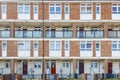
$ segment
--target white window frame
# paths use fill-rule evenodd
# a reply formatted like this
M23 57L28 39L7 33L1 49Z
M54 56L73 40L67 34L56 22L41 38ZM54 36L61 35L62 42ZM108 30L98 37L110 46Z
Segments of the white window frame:
M38 49L38 41L34 41L33 47L34 45L34 51L37 51ZM35 48L35 44L37 44L37 48Z
M80 13L83 14L92 14L93 12L93 4L89 3L89 4L82 3L80 6ZM87 11L89 10L87 8L90 6L91 7L91 11ZM85 8L85 11L82 11L82 8Z
M69 14L69 4L65 4L65 9L64 7L65 14ZM66 11L66 8L68 8L68 11Z
M80 50L83 51L92 51L92 41L81 41L80 44ZM91 44L91 48L87 48L87 44L90 43ZM85 48L82 48L81 45L82 44L86 45L85 46Z
M98 62L96 61L91 61L91 68L97 68L98 66Z
M66 61L62 62L62 67L65 68L69 68L70 66L70 62Z
M5 63L5 68L10 68L10 62L8 61L6 62ZM6 66L8 63L8 67Z
M18 51L30 51L30 41L18 41ZM23 43L22 47L19 47L20 42L22 45Z
M112 4L112 14L120 14L119 7L120 9L120 4ZM117 11L113 11L113 7L116 7L117 9Z
M38 14L38 4L34 4L33 11L34 9L34 14ZM37 8L37 11L35 11L35 8Z
M120 46L120 41L112 41L112 51L120 51L120 47L119 44ZM116 48L113 48L113 44L116 45Z
M50 46L50 51L60 51L61 49L61 41L50 41L49 48ZM53 46L53 48L51 48L51 47L51 42ZM57 46L58 44L60 48L57 48Z
M96 45L99 44L99 48L96 47L96 51L100 51L101 47L100 41L96 41Z
M64 44L65 48L65 51L69 51L69 45L69 41L65 41L65 46ZM66 43L68 46L68 47L66 47Z
M101 5L100 4L96 4L96 14L100 14L101 12ZM99 8L99 11L97 11L97 8Z
M2 41L2 51L7 51L7 41ZM3 44L6 44L6 47L4 48Z
M39 61L35 61L34 64L34 68L40 68L42 67L41 62ZM36 66L37 67L35 67L35 66Z
M1 12L5 14L7 10L7 5L4 3L2 3L2 8L1 6L2 10L1 8L2 11ZM3 10L3 7L5 7L5 10Z
M30 4L18 4L18 14L30 14ZM19 7L22 6L23 10L21 11L19 11ZM25 11L26 5L28 5L28 9L29 8L27 12L26 9Z
M49 4L49 14L61 14L61 9L62 11L61 5L62 4ZM54 7L54 11L50 11L51 6L52 7ZM60 7L60 11L56 11L56 8L59 7ZM60 6L58 6L58 5L59 5Z

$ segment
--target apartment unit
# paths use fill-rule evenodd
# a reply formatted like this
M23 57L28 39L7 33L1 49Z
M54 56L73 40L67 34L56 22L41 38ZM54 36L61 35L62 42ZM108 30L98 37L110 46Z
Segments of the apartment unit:
M0 0L0 66L0 74L8 74L12 73L23 74L43 74L43 68L46 74L63 74L67 76L70 74L75 74L81 75L82 73L87 74L103 74L101 73L108 74L106 73L112 74L116 74L120 73L120 0L44 0L44 8L41 0ZM43 53L44 55L44 69L42 63L43 59Z

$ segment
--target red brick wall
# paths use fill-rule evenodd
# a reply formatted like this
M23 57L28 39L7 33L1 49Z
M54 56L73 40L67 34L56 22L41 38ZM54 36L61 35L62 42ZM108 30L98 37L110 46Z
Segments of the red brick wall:
M7 3L7 19L17 19L17 3Z
M33 3L30 3L30 19L33 19Z
M70 19L73 20L79 20L80 18L80 3L70 3Z
M111 41L101 41L101 57L111 57L112 56L112 52L111 49L112 51L111 46Z
M17 57L18 51L17 41L7 41L7 56L10 57Z
M65 15L64 11L65 3L62 3L62 19L63 21L65 16L64 13Z
M34 55L33 49L34 50L33 48L35 47L33 45L33 41L30 41L30 56L33 57Z
M110 20L112 16L112 5L111 4L113 3L101 3L101 19L104 20Z
M63 48L65 48L64 44L65 46L65 41L62 41L62 57L66 56L65 55L65 49Z
M93 57L96 57L96 43L97 42L93 41Z
M1 2L0 4L0 20L1 18Z
M93 3L93 20L96 20L96 3Z
M0 56L2 56L2 41L0 41Z
M73 57L79 57L80 55L80 42L78 41L70 41L70 56Z

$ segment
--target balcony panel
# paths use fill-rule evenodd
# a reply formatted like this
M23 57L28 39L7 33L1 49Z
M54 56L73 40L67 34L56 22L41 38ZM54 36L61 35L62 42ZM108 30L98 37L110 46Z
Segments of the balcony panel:
M95 31L95 38L103 38L104 36L104 32L102 31Z
M64 31L63 34L64 34L64 38L72 38L72 31Z
M41 38L42 36L42 32L40 31L33 31L33 38Z
M0 31L1 32L0 35L1 38L10 38L10 31Z
M108 38L117 38L117 31L108 31Z
M59 31L56 31L55 33L55 37L58 38L63 38L63 32Z
M23 38L23 31L15 31L15 38Z
M32 31L23 31L23 37L26 38L32 38Z
M86 38L94 38L94 31L86 31Z
M77 38L85 38L85 31L77 31L77 36L76 34Z

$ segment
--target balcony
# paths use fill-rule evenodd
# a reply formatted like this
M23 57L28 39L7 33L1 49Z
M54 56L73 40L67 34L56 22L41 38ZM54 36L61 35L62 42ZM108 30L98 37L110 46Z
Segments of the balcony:
M73 36L72 35L72 31L64 31L60 30L62 31L46 31L46 38L72 38Z
M118 30L114 30L112 31L108 31L108 38L120 38L120 31Z
M0 30L0 38L10 38L10 31L7 30L7 31Z
M91 31L87 30L85 31L76 31L76 37L79 38L104 38L104 31L102 30L97 31L93 31L89 30Z
M29 30L25 31L19 31L15 30L14 37L17 38L41 38L42 36L42 31L27 31Z

